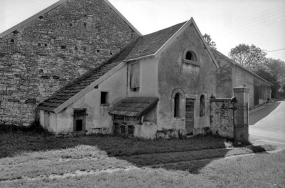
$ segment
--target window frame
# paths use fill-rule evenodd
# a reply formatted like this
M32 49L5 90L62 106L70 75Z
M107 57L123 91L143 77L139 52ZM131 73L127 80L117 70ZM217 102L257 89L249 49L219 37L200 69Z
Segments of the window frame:
M86 128L86 116L89 115L85 112L87 112L87 109L85 108L76 108L74 109L73 110L73 131L74 133L78 133L85 132ZM81 130L77 130L77 123L78 121L82 121L81 124L82 124L81 126Z
M200 68L200 63L199 59L200 59L196 52L195 51L195 50L188 48L184 50L183 56L182 61L183 59L183 63L191 64L197 66L199 66ZM193 57L194 55L194 60L192 60L186 59L186 56L189 51L192 55Z
M183 118L181 119L185 118L185 107L184 109L185 103L185 94L183 90L179 88L175 88L177 89L174 89L171 95L172 105L172 114L173 118L179 119ZM176 105L175 96L177 96L178 93L179 97L179 106L178 108ZM179 107L179 109L179 111L177 115L176 116L176 112Z

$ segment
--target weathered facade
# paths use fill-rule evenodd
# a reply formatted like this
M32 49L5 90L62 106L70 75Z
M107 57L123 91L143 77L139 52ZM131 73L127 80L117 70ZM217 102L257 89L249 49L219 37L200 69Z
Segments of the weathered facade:
M132 40L137 38L140 34L107 0L62 0L40 12L34 16L10 29L0 34L0 124L5 123L27 125L34 120L36 106L41 102L46 99L73 79L78 77L88 70L97 66L101 63L115 54Z
M217 72L217 96L227 98L233 97L233 88L236 87L243 86L249 88L249 108L255 108L253 107L267 102L268 99L271 99L271 86L272 84L254 73L243 67L229 58L212 48L211 50L220 67Z
M215 74L218 66L193 19L187 22L179 24L151 34L140 37L99 67L67 86L39 105L41 125L56 133L69 132L108 133L131 134L135 136L148 138L163 137L176 137L181 133L195 134L202 133L205 127L210 127L210 105L209 98L216 95L216 78Z

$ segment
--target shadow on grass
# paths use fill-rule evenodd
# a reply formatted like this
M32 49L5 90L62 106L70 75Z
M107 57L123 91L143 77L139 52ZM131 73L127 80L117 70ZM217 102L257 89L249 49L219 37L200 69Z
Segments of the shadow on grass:
M227 148L227 144L229 145L232 143L223 138L211 136L197 136L182 140L178 139L166 140L147 140L135 138L126 138L114 136L99 136L91 135L87 136L63 137L56 137L45 132L39 133L34 132L12 131L8 131L0 134L0 158L19 156L20 155L28 152L45 151L73 148L81 145L94 146L94 151L99 149L105 152L110 157L115 157L129 162L138 167L143 167L148 166L155 167L159 167L167 169L187 171L193 173L197 173L202 168L211 162L215 158L221 158L227 156L231 149ZM259 152L263 149L254 147L249 149L253 152ZM80 155L84 156L84 152Z

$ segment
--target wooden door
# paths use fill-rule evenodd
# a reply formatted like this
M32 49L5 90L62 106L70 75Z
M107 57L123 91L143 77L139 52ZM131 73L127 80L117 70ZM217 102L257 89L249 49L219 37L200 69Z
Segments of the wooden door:
M186 98L186 116L185 114L186 120L186 128L187 134L193 134L194 124L194 99L192 99Z

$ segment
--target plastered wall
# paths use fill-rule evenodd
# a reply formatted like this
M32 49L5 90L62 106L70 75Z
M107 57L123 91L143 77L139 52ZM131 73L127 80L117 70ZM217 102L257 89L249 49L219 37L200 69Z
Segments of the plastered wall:
M201 39L193 26L189 26L161 55L161 56L158 60L158 92L160 100L158 103L158 129L185 129L185 100L183 103L184 98L182 98L181 117L177 118L174 118L174 108L172 94L175 89L179 89L186 97L195 99L194 126L194 132L199 133L203 127L210 127L209 108L209 97L216 94L216 81L215 72L216 68ZM183 71L183 54L186 49L193 51L197 56L197 61L200 65L198 71ZM200 105L200 97L203 93L205 95L206 103L205 109L206 109L204 117L199 117Z

